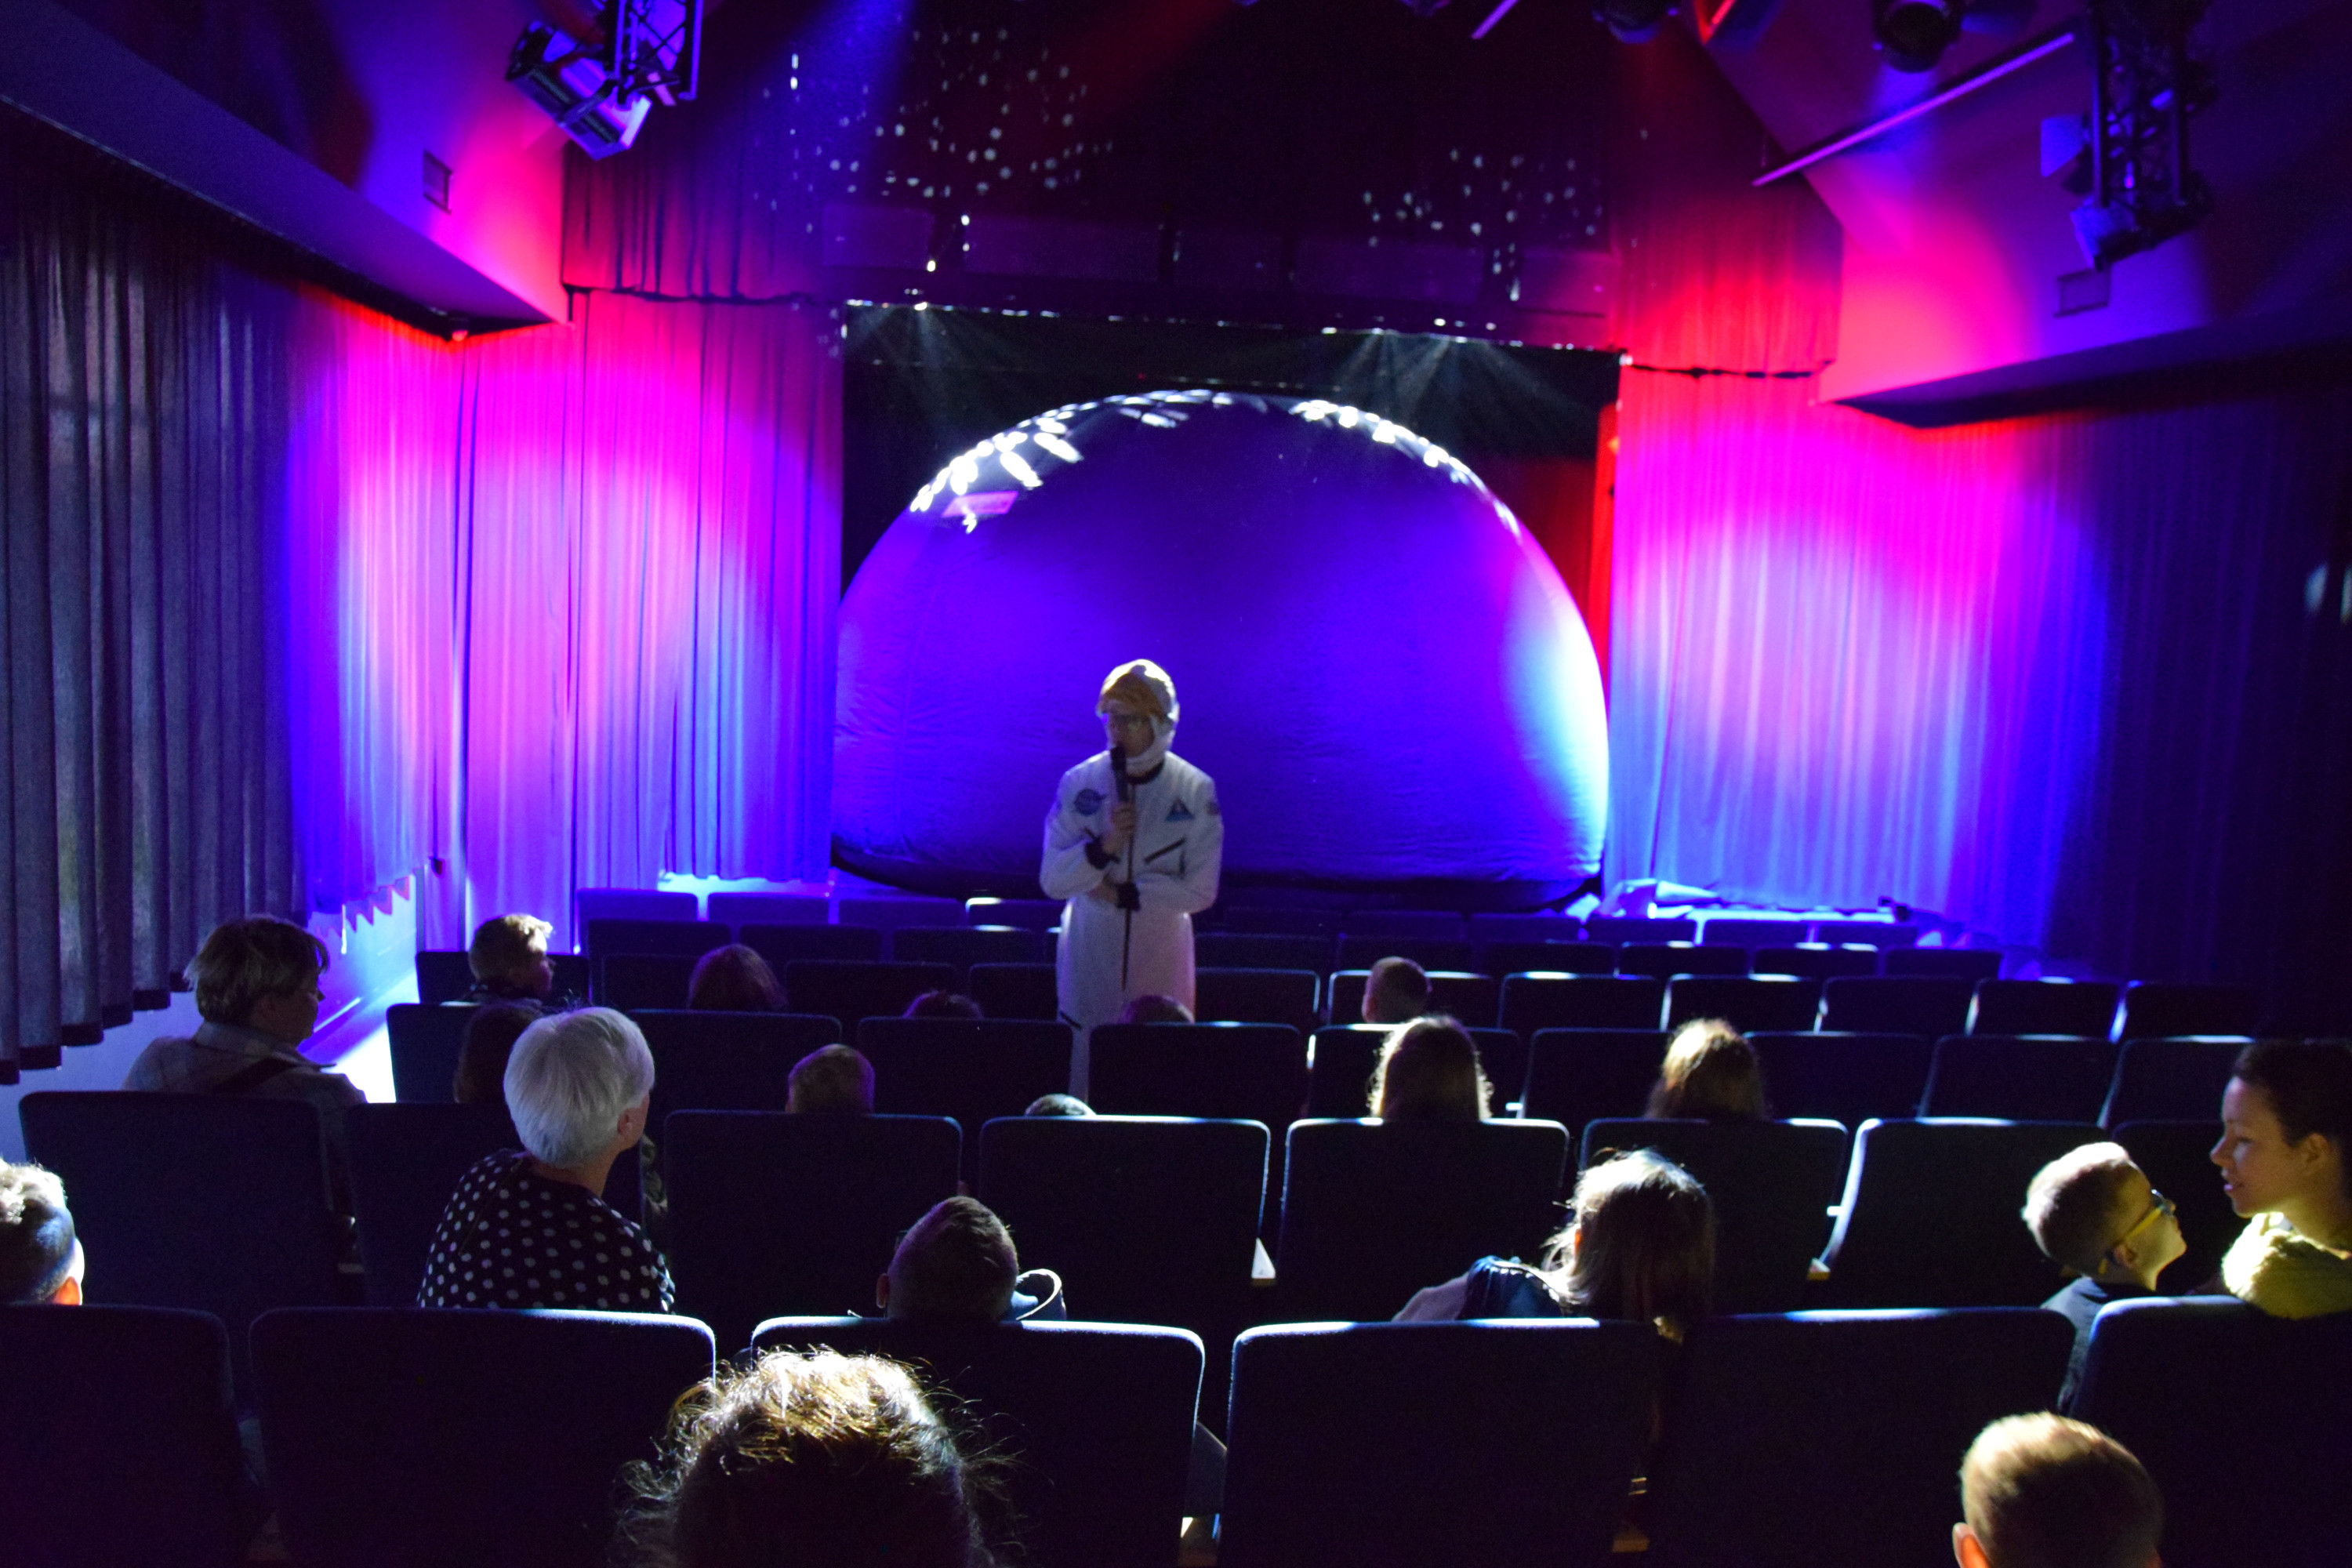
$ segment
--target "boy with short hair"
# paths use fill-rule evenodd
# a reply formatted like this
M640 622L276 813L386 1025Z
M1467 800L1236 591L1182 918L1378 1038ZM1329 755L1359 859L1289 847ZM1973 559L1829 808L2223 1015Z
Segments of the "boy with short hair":
M2075 1343L2059 1404L2069 1405L2078 1384L2094 1322L2108 1301L2155 1293L2158 1273L2187 1251L2174 1208L2118 1143L2100 1142L2080 1146L2042 1169L2031 1182L2022 1215L2042 1252L2078 1277L2042 1305L2067 1317L2076 1327Z
M2153 1480L2131 1452L2092 1426L2051 1413L2010 1416L1990 1424L1970 1446L1960 1470L1964 1522L1953 1526L1954 1554L1961 1568L2158 1568L2164 1506Z

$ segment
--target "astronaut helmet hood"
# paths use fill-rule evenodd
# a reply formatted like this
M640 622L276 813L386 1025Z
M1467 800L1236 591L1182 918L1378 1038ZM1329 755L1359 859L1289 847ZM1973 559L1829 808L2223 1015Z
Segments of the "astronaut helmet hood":
M1106 678L1097 699L1097 714L1107 713L1114 700L1150 719L1153 739L1148 747L1128 759L1129 771L1146 773L1159 767L1167 754L1180 710L1171 679L1159 665L1148 659L1137 659L1117 668Z

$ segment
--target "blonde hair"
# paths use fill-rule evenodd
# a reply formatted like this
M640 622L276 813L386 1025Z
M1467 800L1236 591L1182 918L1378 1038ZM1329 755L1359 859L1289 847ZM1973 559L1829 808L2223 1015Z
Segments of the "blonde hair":
M787 1111L793 1113L872 1113L874 1074L870 1061L852 1047L835 1044L825 1046L800 1059L791 1069L788 1079Z
M1386 1037L1369 1087L1369 1113L1386 1121L1479 1121L1486 1117L1493 1096L1474 1041L1457 1019L1433 1013L1397 1026Z
M1767 1113L1759 1064L1751 1044L1724 1019L1701 1019L1684 1023L1671 1039L1645 1111L1648 1119L1765 1120Z
M257 915L223 923L211 932L188 968L199 1016L210 1022L236 1026L247 1025L257 1004L269 996L294 994L313 986L330 962L325 945L305 928L273 916Z
M528 914L514 913L495 917L482 923L475 932L467 952L468 966L478 982L512 980L547 953L547 939L554 930L550 922Z
M2155 1483L2134 1455L2092 1426L2049 1413L2012 1415L1990 1424L1972 1443L1959 1469L1964 1517L1994 1568L2145 1568L2156 1555L2163 1526L2163 1503Z
M1708 1310L1716 1254L1716 1221L1711 1200L1702 1185L1678 1165L1650 1150L1613 1155L1587 1167L1577 1182L1569 1227L1551 1239L1543 1261L1555 1287L1579 1312L1596 1317L1649 1321L1677 1339Z
M2086 1144L2068 1152L2039 1170L2030 1183L2021 1215L2040 1249L2053 1260L2082 1275L2095 1273L2103 1257L2118 1240L2118 1211L2128 1178L2137 1169L2126 1150L2112 1142Z
M75 1228L61 1182L54 1173L37 1164L0 1163L0 1305L38 1304L52 1300L71 1271L76 1245Z

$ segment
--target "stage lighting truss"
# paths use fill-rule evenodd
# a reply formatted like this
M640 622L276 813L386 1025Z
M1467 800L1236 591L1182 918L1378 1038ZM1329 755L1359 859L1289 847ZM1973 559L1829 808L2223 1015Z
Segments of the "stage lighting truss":
M536 101L590 157L603 158L632 145L656 100L670 107L694 99L698 73L702 0L611 0L577 37L542 21L527 26L510 54L506 78Z
M2191 56L2189 33L2206 12L2206 0L2091 0L2085 37L2093 58L2094 87L2086 153L2089 163L2089 196L2071 216L2079 244L2092 268L2104 272L2119 259L2153 247L2200 223L2211 210L2211 195L2206 181L2190 167L2189 118L2212 103L2218 88L2210 65Z

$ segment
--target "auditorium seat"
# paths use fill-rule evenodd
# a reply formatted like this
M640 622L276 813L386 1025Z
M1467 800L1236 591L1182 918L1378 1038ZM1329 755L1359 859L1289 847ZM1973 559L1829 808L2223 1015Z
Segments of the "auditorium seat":
M753 922L741 926L738 941L760 954L780 978L788 963L803 961L879 962L883 955L883 932L871 927L810 924L801 925Z
M961 900L908 895L877 897L843 897L836 901L837 923L890 931L904 927L940 927L967 924L966 908Z
M247 1561L247 1543L263 1514L245 1478L229 1386L227 1334L211 1313L121 1306L0 1306L0 1558L26 1568L228 1568Z
M1468 972L1436 970L1427 972L1432 993L1428 1011L1451 1016L1468 1028L1494 1029L1499 1010L1500 981L1492 975ZM1358 1021L1361 1016L1363 996L1369 983L1370 970L1351 969L1334 973L1330 978L1330 1022L1336 1025Z
M1750 1037L1761 1068L1768 1104L1778 1115L1833 1120L1852 1129L1873 1118L1897 1119L1914 1116L1926 1086L1933 1049L1931 1040L1909 1034L1762 1032Z
M1977 987L1969 1033L1991 1035L2066 1035L2102 1038L2111 1037L2118 987L2105 983L2043 979L1981 981Z
M429 1005L465 1001L475 984L467 952L421 950L415 956L419 1005ZM591 986L590 966L584 955L554 952L549 956L554 971L552 991L555 995L588 996Z
M1780 947L1808 940L1811 926L1808 920L1764 917L1709 916L1700 921L1698 941L1706 945L1729 945L1750 949L1766 946Z
M1614 943L1644 942L1696 942L1697 934L1697 921L1685 918L1607 917L1595 915L1585 921L1585 931L1588 940Z
M1366 1114L1370 1080L1390 1027L1359 1023L1339 1023L1318 1029L1311 1038L1307 1099L1299 1119L1351 1118Z
M1320 1012L1321 976L1316 973L1283 970L1203 968L1196 971L1194 1014L1197 1021L1282 1024L1297 1029L1302 1039L1322 1022Z
M2047 1408L2055 1398L2072 1350L2073 1328L2061 1315L2032 1310L1828 1312L1711 1319L1691 1331L1664 1421L1665 1438L1650 1468L1650 1563L1655 1568L1878 1568L1948 1563L1958 1506L1956 1476L1968 1446L1990 1420Z
M739 929L747 925L794 926L805 927L828 925L833 918L830 902L824 895L768 892L715 890L706 896L707 919Z
M1073 1046L1072 1029L1061 1022L1012 1019L869 1018L860 1024L856 1044L874 1066L877 1113L951 1117L962 1131L962 1175L968 1183L977 1180L980 1129L991 1119L1020 1116L1038 1097L1068 1089Z
M1218 1541L1219 1568L1292 1568L1328 1563L1357 1568L1421 1568L1436 1563L1606 1565L1648 1431L1662 1352L1656 1333L1630 1321L1494 1321L1460 1323L1276 1326L1252 1330L1234 1345L1226 1488Z
M1530 1039L1538 1031L1549 1028L1625 1029L1646 1030L1659 1027L1664 1006L1665 982L1647 976L1513 973L1503 978L1499 1025Z
M2020 1121L2095 1121L2115 1070L2117 1048L2108 1040L2058 1037L1979 1036L1948 1036L1937 1043L1917 1115L1924 1117L1988 1117Z
M1344 912L1337 909L1276 906L1227 907L1222 910L1222 928L1233 932L1321 936L1336 941L1344 924Z
M1050 1021L1059 1017L1056 968L1053 963L1020 964L973 964L968 977L969 992L986 1017Z
M1662 1067L1667 1036L1662 1030L1539 1029L1529 1041L1527 1074L1519 1095L1522 1117L1558 1121L1580 1135L1584 1124L1600 1119L1640 1117Z
M595 969L594 1000L597 1005L627 1012L685 1008L690 994L692 976L700 956L610 953L602 958Z
M1681 975L1668 981L1664 1026L1670 1031L1693 1019L1721 1018L1741 1032L1804 1030L1814 1026L1822 982L1798 976Z
M1823 980L1845 976L1875 977L1880 973L1881 958L1877 949L1859 944L1801 943L1789 946L1759 947L1754 951L1750 967L1756 974L1791 974Z
M1026 1266L1051 1268L1063 1279L1070 1315L1085 1321L1167 1323L1192 1329L1213 1345L1237 1330L1245 1312L1268 1166L1269 1131L1256 1121L1101 1117L1021 1118L992 1121L982 1128L979 1198L1007 1223Z
M598 919L587 921L585 952L593 966L614 954L665 955L695 958L733 941L730 928L719 922L691 920Z
M2037 1305L2063 1284L2061 1269L2040 1253L2020 1216L2030 1180L2042 1166L2070 1150L2105 1136L2091 1123L1954 1120L1865 1121L1857 1131L1840 1215L1823 1258L1831 1271L1820 1295L1825 1306L1888 1308Z
M1575 943L1584 940L1585 934L1581 922L1557 913L1519 914L1516 913L1475 912L1467 916L1467 933L1473 942L1482 944L1494 942Z
M369 1306L414 1306L441 1216L465 1172L493 1152L520 1146L503 1106L422 1103L395 1103L356 1106L344 1112L351 1160L353 1212Z
M1216 931L1202 931L1195 937L1195 962L1198 968L1230 968L1305 970L1320 974L1330 973L1336 966L1337 940L1326 935Z
M1885 951L1911 948L1916 945L1918 936L1917 926L1905 922L1855 920L1852 921L1823 921L1814 923L1812 941L1822 943L1866 944Z
M971 964L984 963L1038 963L1051 960L1051 946L1042 932L1013 927L898 927L890 933L890 955L895 962L944 963L955 967L961 987Z
M803 1057L844 1038L839 1020L828 1015L664 1010L632 1015L646 1037L656 1068L647 1129L658 1144L669 1113L682 1110L783 1110L788 1100L790 1070Z
M1527 1077L1528 1047L1526 1038L1511 1030L1474 1027L1467 1030L1478 1053L1482 1069L1486 1073L1493 1094L1487 1113L1496 1117L1512 1113L1508 1110L1521 1099Z
M386 1024L395 1097L404 1103L445 1102L453 1100L455 1076L467 1026L477 1009L473 1006L395 1004L386 1009Z
M730 1353L747 1344L756 1323L776 1314L868 1309L900 1235L934 1205L958 1191L960 1130L945 1117L681 1110L666 1121L660 1149L669 1203L667 1253L677 1291L677 1310L707 1321Z
M1059 927L1065 910L1064 901L1048 900L977 897L965 900L965 921L971 926L1006 925L1044 932Z
M951 966L940 963L803 960L788 963L782 976L788 1008L796 1013L829 1015L840 1022L844 1038L854 1037L858 1023L867 1016L899 1016L915 998L929 991L952 989L957 977Z
M1250 1120L1278 1129L1297 1116L1307 1097L1307 1036L1285 1024L1193 1024L1097 1025L1091 1035L1088 1103L1099 1113L1113 1115Z
M691 892L619 889L580 889L574 894L574 906L583 931L591 922L602 920L687 922L698 919L698 901Z
M2110 1135L2145 1172L2153 1186L2173 1201L2187 1249L2183 1258L2166 1269L2164 1285L2182 1290L2195 1289L2215 1278L2223 1254L2246 1224L2233 1210L2209 1156L2222 1131L2216 1109L2201 1120L2130 1121L2112 1128Z
M1478 942L1475 970L1499 977L1519 973L1543 973L1611 975L1616 973L1618 950L1612 943L1570 941L1494 940Z
M1580 1169L1614 1152L1650 1148L1689 1172L1708 1191L1717 1221L1717 1249L1712 1306L1717 1314L1795 1311L1801 1307L1810 1267L1829 1238L1831 1207L1840 1197L1847 1164L1847 1131L1836 1122L1820 1121L1739 1121L1610 1120L1591 1121L1583 1131Z
M621 1467L653 1458L675 1400L713 1372L713 1340L705 1325L684 1318L620 1313L357 1309L270 1312L253 1326L261 1436L280 1529L293 1562L305 1564L433 1564L436 1568L599 1568L610 1559Z
M2245 1037L2190 1037L2168 1038L2126 1038L2122 1046L2100 1121L2111 1127L2132 1121L2209 1120L2215 1117L2236 1058L2252 1040Z
M1476 948L1465 938L1444 939L1406 936L1369 936L1348 932L1339 940L1336 965L1348 969L1367 969L1386 957L1408 958L1428 971L1472 971L1476 962Z
M1013 1516L1019 1520L1023 1561L1042 1568L1171 1568L1202 1386L1205 1354L1200 1338L1181 1329L1098 1322L927 1323L845 1317L774 1318L761 1325L753 1344L761 1351L828 1349L845 1354L874 1354L925 1369L926 1381L952 1396L959 1417L997 1459Z
M1820 1029L1826 1031L1916 1035L1932 1039L1964 1032L1969 1023L1974 984L1963 978L1916 975L1834 976L1824 981Z
M2352 1314L2288 1321L2226 1298L2158 1299L2113 1303L2097 1319L2073 1412L2128 1447L2147 1469L2164 1500L2163 1562L2167 1568L2231 1568L2256 1563L2286 1568L2330 1568L2344 1562L2352 1536L2352 1490L2343 1484L2352 1460L2345 1412L2352 1407Z
M1750 962L1748 948L1735 945L1702 945L1686 942L1627 942L1618 950L1617 973L1623 975L1645 975L1662 979L1682 974L1743 976L1749 973Z
M1918 975L1964 979L1972 983L1999 978L2003 955L1996 949L1916 948L1897 946L1882 950L1882 973L1887 975Z
M2259 1026L2260 1002L2252 988L2244 985L2170 984L2134 982L2124 990L2122 1021L2116 1037L2126 1039L2207 1035L2252 1035Z
M1458 942L1470 940L1465 919L1461 913L1448 910L1359 910L1347 912L1341 922L1342 938L1410 939Z
M1561 1183L1571 1152L1569 1133L1556 1121L1503 1120L1475 1123L1335 1121L1297 1121L1291 1126L1276 1260L1275 1310L1286 1320L1385 1320L1402 1309L1414 1291L1457 1276L1484 1255L1531 1257L1559 1225Z

